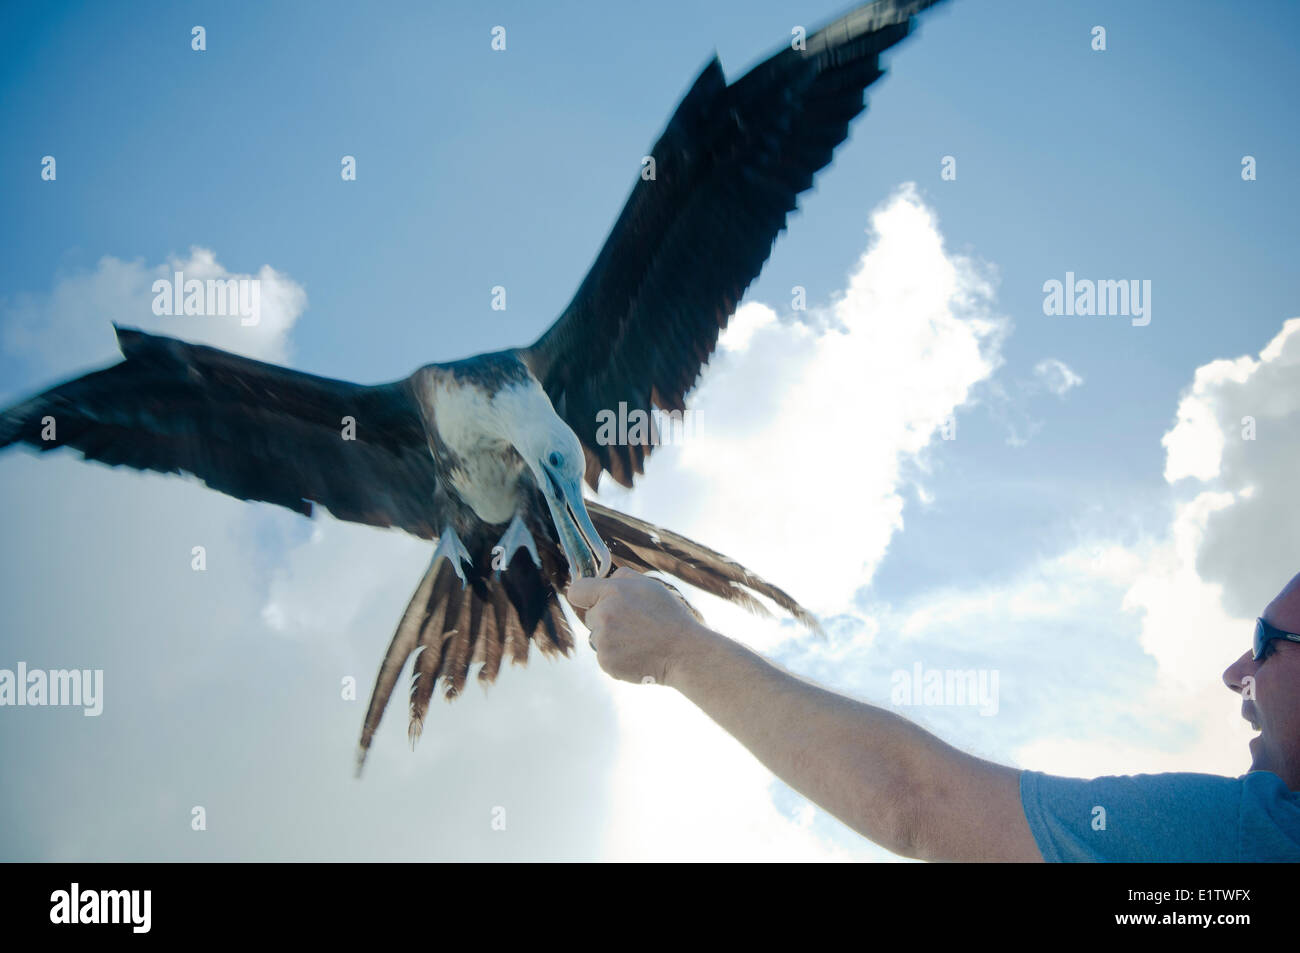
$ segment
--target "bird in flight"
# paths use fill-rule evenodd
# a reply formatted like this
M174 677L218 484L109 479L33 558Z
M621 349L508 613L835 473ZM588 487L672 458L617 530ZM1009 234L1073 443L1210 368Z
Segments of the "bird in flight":
M448 699L460 694L475 663L480 683L494 682L503 661L525 662L532 642L545 654L567 654L574 641L559 596L576 576L605 576L613 565L660 573L763 614L766 598L814 631L818 621L785 592L704 545L583 498L583 482L596 491L602 474L629 488L656 444L653 427L639 439L610 440L600 427L602 411L679 412L746 289L757 278L788 216L864 107L864 90L883 74L879 55L909 34L915 14L938 0L876 0L789 45L729 85L715 56L690 87L652 151L654 175L639 178L606 241L566 310L532 345L421 367L405 379L372 387L319 377L171 338L116 326L123 361L52 388L0 412L0 449L22 442L43 451L65 446L106 465L190 475L237 499L273 503L309 516L317 504L339 519L402 530L436 542L430 565L415 590L380 667L361 733L358 772L399 677L412 655L409 737L418 739L436 683L442 679Z

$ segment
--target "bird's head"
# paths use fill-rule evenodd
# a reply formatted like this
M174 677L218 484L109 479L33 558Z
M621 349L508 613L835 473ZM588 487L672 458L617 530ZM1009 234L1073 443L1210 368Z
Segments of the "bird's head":
M584 501L582 491L584 456L581 444L571 429L552 410L549 415L534 418L513 443L531 471L547 503L569 565L570 577L591 576L602 578L607 575L612 564L610 551L593 526Z

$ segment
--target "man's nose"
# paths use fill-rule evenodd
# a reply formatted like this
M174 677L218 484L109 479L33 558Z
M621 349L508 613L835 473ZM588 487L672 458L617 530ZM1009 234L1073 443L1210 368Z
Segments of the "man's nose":
M1223 680L1226 686L1235 692L1242 693L1245 677L1253 676L1256 666L1252 651L1248 650L1223 672Z

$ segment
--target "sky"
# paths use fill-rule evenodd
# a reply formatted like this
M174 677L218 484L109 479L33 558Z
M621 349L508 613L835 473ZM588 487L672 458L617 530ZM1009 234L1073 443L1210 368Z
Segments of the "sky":
M1219 675L1248 645L1253 617L1300 566L1300 515L1289 500L1300 428L1300 303L1295 290L1300 133L1290 119L1300 66L1291 49L1300 14L1290 3L1061 2L953 0L927 13L868 94L869 108L793 216L692 395L700 433L655 454L633 492L601 487L601 500L711 545L786 588L825 620L827 639L697 596L708 623L807 678L906 715L961 748L1008 764L1076 777L1181 770L1243 774L1250 732ZM114 360L114 320L360 383L393 380L424 364L532 342L575 291L678 99L715 51L730 79L848 6L833 0L637 4L9 3L0 8L0 403ZM610 681L580 638L573 658L504 671L492 688L434 708L412 753L399 704L387 713L361 781L350 770L366 698L393 629L430 556L422 540L220 497L195 482L13 451L0 456L0 667L102 669L103 711L0 706L0 858L15 860L386 860L896 860L799 796L672 690ZM261 279L261 321L154 315L151 283L175 272ZM1045 314L1048 286L1068 277L1149 287L1146 316ZM908 696L917 675L975 672L987 690L977 705Z

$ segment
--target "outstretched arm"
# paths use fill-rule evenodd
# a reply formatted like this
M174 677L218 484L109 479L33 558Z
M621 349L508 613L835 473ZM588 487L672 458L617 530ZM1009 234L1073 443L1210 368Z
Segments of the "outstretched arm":
M681 692L788 784L868 838L897 853L919 859L957 861L1042 861L1020 804L1018 771L965 754L896 714L832 693L782 670L745 647L701 625L676 596L657 581L622 568L608 580L580 579L569 590L569 602L584 611L601 668L619 679L641 682L648 676Z

